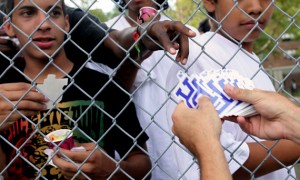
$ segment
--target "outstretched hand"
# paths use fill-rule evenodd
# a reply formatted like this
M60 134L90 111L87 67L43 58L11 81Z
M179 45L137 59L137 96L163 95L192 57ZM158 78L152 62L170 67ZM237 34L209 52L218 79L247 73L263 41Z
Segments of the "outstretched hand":
M241 117L229 118L230 121L237 122L240 126L246 133L250 134L266 139L270 140L285 139L289 139L290 135L289 134L293 131L291 125L295 123L289 121L295 119L291 116L298 116L295 113L298 108L295 104L285 97L275 92L259 90L249 90L237 88L230 85L226 85L224 90L228 95L234 99L243 101L252 104L256 110L260 114L250 117Z
M154 21L147 23L143 23L138 29L141 36L143 36L142 41L146 48L152 51L164 49L174 55L177 51L176 61L186 64L189 53L189 42L188 38L195 37L196 33L191 30L179 21L171 21L167 20L165 21Z

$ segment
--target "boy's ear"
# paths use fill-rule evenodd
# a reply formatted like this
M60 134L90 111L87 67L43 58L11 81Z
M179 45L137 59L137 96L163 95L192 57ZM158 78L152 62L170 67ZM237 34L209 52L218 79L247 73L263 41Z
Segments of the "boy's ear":
M6 33L9 37L15 37L16 35L13 28L11 24L11 22L6 22L4 25L4 29ZM5 16L3 19L3 23L4 22L7 20Z
M209 12L214 12L215 10L215 3L216 5L215 0L203 0L203 2L205 9Z
M65 31L68 32L69 32L70 28L69 17L67 14L65 17Z

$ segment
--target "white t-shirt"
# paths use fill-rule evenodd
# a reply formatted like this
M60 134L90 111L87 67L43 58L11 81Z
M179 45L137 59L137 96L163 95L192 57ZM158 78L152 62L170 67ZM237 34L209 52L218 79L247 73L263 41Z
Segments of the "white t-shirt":
M188 162L195 165L187 172L181 172L178 167L180 162L177 161L175 147L179 144L174 144L172 132L166 116L166 108L165 104L168 99L167 93L165 89L166 79L169 69L174 63L175 55L171 55L164 51L155 51L150 57L143 61L141 69L138 71L134 86L132 91L138 117L142 126L150 138L147 142L147 146L153 169L152 175L152 179L157 180L161 179L162 180L183 178L188 179L199 179L199 169L197 164L193 161ZM118 29L118 30L126 28L130 26L124 16L117 16L106 23L109 27L112 26L112 29ZM162 15L160 19L161 21L170 19ZM198 33L197 29L190 27L194 31ZM194 56L191 51L190 56Z
M188 74L199 73L204 70L225 68L237 70L242 76L247 77L253 80L255 88L274 91L274 87L271 81L260 65L259 67L260 59L253 53L249 53L243 49L239 49L237 45L220 35L212 32L208 32L195 39L198 43L198 57L193 59L189 59L188 63L183 67L173 64L167 78L167 82L166 86L168 90L172 90L178 82L178 78L174 78L179 70L186 70ZM226 121L223 125L221 137L221 143L225 149L225 153L231 173L233 173L249 158L249 148L246 142L253 142L260 139L248 136L237 124ZM265 180L277 180L286 179L289 175L286 169L282 169L256 179ZM186 157L186 153L183 153L181 148L176 147L177 151L178 161L182 162L179 168L183 170L188 166L187 161L180 161L183 157L188 159L190 157ZM169 117L169 122L172 122L170 118L173 111L176 105L173 101L169 100L167 104L167 117ZM292 169L290 174L296 177L293 169ZM295 179L290 177L289 179Z

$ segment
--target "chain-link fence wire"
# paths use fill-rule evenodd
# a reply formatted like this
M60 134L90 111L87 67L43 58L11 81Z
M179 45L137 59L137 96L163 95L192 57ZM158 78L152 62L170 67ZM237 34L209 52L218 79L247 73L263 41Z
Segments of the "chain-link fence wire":
M176 64L175 57L163 51L153 55L154 62L148 65L140 66L135 59L130 58L129 51L135 48L134 44L127 50L119 46L126 54L123 60L113 69L94 63L94 61L106 63L114 58L105 56L103 52L109 51L103 47L105 39L109 38L117 44L108 34L123 16L130 18L126 13L130 1L122 5L114 2L122 11L109 28L103 28L95 17L88 15L88 10L97 2L93 0L89 2L86 10L82 8L79 2L71 0L72 5L85 12L73 19L71 16L76 14L69 14L71 22L71 30L67 32L56 24L51 18L52 8L47 12L36 6L37 9L43 11L46 18L39 23L32 34L28 34L12 23L13 27L21 32L29 41L12 54L1 52L2 60L6 65L1 72L0 78L4 78L7 73L13 68L20 75L24 76L32 85L32 89L36 88L40 91L43 91L36 86L38 78L42 75L42 71L35 77L30 77L18 68L18 60L22 55L22 51L32 43L40 52L50 60L44 67L53 67L62 75L69 78L70 82L63 90L60 96L51 100L53 107L33 118L26 115L18 107L22 100L29 94L31 89L25 92L19 100L15 101L10 100L4 93L0 94L2 103L4 100L7 106L11 106L11 112L7 113L0 124L1 130L1 175L6 176L15 170L20 171L24 174L34 175L38 179L46 179L48 173L57 173L55 168L46 169L53 155L61 155L79 169L72 178L84 177L88 179L92 179L83 169L85 163L99 151L114 162L116 167L109 178L119 171L124 174L130 179L134 179L120 166L132 149L128 149L120 158L117 151L114 156L100 148L105 138L113 128L117 128L132 140L132 146L148 154L152 162L152 169L145 175L145 179L152 173L156 172L164 178L173 179L186 178L194 165L198 165L194 157L179 143L171 132L171 124L170 119L159 119L167 114L167 106L173 100L170 92L171 88L166 88L167 74L170 64ZM275 1L270 1L269 8L274 7L274 11L290 22L279 32L274 33L260 28L256 20L256 27L261 33L267 43L259 44L263 50L259 55L261 60L253 59L272 81L277 91L285 95L298 104L298 90L292 92L290 88L293 79L296 84L300 84L299 73L299 55L297 51L300 43L299 38L290 38L298 35L290 33L292 28L299 32L299 9L293 14L289 14L275 4ZM248 172L250 178L255 179L254 175L262 166L265 161L270 158L277 162L287 173L286 178L297 179L291 169L297 165L297 159L292 166L287 166L271 154L273 150L279 142L277 140L269 149L251 136L247 136L240 140L240 144L235 150L224 147L224 152L231 154L227 164L235 162ZM73 134L81 134L87 141L100 145L90 149L90 153L82 163L75 162L57 149L51 157L44 162L40 161L44 154L45 147L36 147L34 143L45 140L46 134L58 128L69 128ZM66 52L72 61L81 62L77 72L71 75L54 63L55 55L49 55L31 41L34 34L45 23L51 22L66 35L66 39L55 52L59 52L65 45ZM139 118L146 118L144 121L140 119L143 129L149 136L150 145L148 152L136 142L141 134L133 136L117 123L116 119L129 106L127 105L134 101ZM95 94L91 94L77 84L76 77L86 66L91 66L110 75L109 80L103 84ZM235 154L249 138L260 145L266 153L266 157L254 170L250 170L241 163ZM95 97L105 91L111 83L118 87L122 93L126 94L128 101L117 114L111 114L105 109L103 104L96 102ZM234 5L220 22L216 22L206 11L202 6L202 1L192 1L196 7L187 17L184 23L189 23L192 18L200 14L208 18L218 24L216 32L221 33L240 46L236 54L240 51L247 54L239 42L222 30L222 26L233 10L238 9L247 14L239 5L237 1L233 1ZM130 92L126 91L113 77L126 61L130 61L140 68L135 84ZM67 90L74 85L82 95L88 97L88 103L77 107L67 107L59 102L59 98L66 96ZM77 40L85 37L85 34L77 35L76 30L84 28L85 22L91 23L99 28L98 31L104 36L94 44L94 39ZM91 135L91 129L100 129L99 124L92 121L93 115L92 110L111 119L111 125L97 138ZM191 39L194 49L199 48L199 52L189 58L190 65L182 68L186 71L193 67L196 59L200 59L207 45ZM174 166L179 168L180 173L171 174L161 161L165 161L166 156L176 158ZM233 60L234 56L228 59L226 63L221 63L208 54L212 62L218 65L220 69L224 68ZM7 18L0 27L3 28L6 24L11 22L11 15L16 9L7 14L1 8L1 15ZM54 115L59 120L58 125L63 119L69 122L68 126L51 126ZM160 7L158 12L170 20L179 20L164 11L161 4L156 4ZM185 163L183 157L170 156L178 151L183 152L191 159ZM16 114L22 119L19 123L11 122L12 117ZM253 27L241 40L242 43L250 36L254 29ZM97 78L86 77L86 81L94 84ZM32 130L29 136L16 133ZM258 72L253 72L250 78L254 79ZM258 21L267 11L263 11L257 19ZM139 101L135 99L145 96L149 97ZM164 140L162 145L157 136ZM162 82L157 76L164 77ZM35 155L27 156L27 153L33 153ZM130 19L138 25L135 19ZM45 122L51 122L45 127ZM21 122L27 122L25 127ZM31 148L27 144L34 144ZM187 165L180 168L181 164ZM25 169L31 169L25 173ZM25 2L36 2L30 0ZM143 64L148 63L146 59ZM154 150L159 147L159 151ZM16 6L21 5L22 1ZM153 144L157 144L155 148Z

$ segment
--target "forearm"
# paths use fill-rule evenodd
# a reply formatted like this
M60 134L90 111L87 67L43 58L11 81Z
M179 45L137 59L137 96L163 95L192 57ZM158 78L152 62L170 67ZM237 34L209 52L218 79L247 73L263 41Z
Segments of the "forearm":
M115 76L115 77L119 79L122 83L127 91L130 91L134 83L137 73L139 69L140 65L139 63L135 64L134 62L130 62L128 59L127 61L123 63L119 70L117 72Z
M105 41L105 45L108 47L113 50L114 54L116 54L119 59L124 59L129 53L129 57L133 59L138 60L140 54L145 54L149 53L150 52L148 49L144 48L140 48L141 52L139 54L138 52L134 45L136 43L134 39L134 34L137 30L137 27L129 27L131 28L127 28L121 31L111 31L109 35L110 37Z
M151 171L150 173L151 167L151 162L149 158L146 154L142 153L136 153L132 156L131 156L124 161L123 160L120 164L120 168L128 174L129 174L131 178L136 179L150 179L151 177ZM113 179L119 180L122 179L129 179L127 175L125 175L122 171L118 170L118 171L113 177Z
M288 140L280 140L276 145L276 141L267 141L259 142L263 145L256 143L248 143L250 152L249 158L247 160L243 165L246 169L252 172L255 172L255 177L262 176L277 170L283 168L282 164L288 166L294 164L296 160L300 157L300 147L299 145ZM250 173L241 167L237 172L235 172L233 177L239 179L250 179ZM269 148L270 150L268 154Z
M117 78L121 81L126 89L126 90L130 91L134 83L137 73L141 66L141 62L133 62L129 60L127 60L121 65L120 69L117 72L115 76ZM148 53L143 56L143 59L145 59L151 55L151 53Z
M197 147L197 155L196 155L199 162L200 168L200 170L201 180L211 180L220 179L227 180L232 179L227 163L224 153L224 151L219 141L215 140L217 141L211 141L206 145L201 147Z
M287 136L287 140L288 139L298 144L300 144L300 130L299 132L300 126L300 107L296 106L293 108L288 109L292 112L288 113L287 114L286 119L288 120L284 121L283 122L285 123L282 125L286 127Z
M134 82L138 71L142 62L142 60L148 57L153 53L147 49L140 43L137 48L141 51L139 53L135 46L134 48L133 46L134 42L133 34L136 30L136 28L129 28L123 31L127 31L123 33L115 32L113 32L115 39L117 39L120 44L121 48L119 47L113 48L115 52L114 52L118 57L119 58L123 60L122 64L117 72L116 77L124 84L126 89L130 90ZM126 53L128 50L129 54Z

